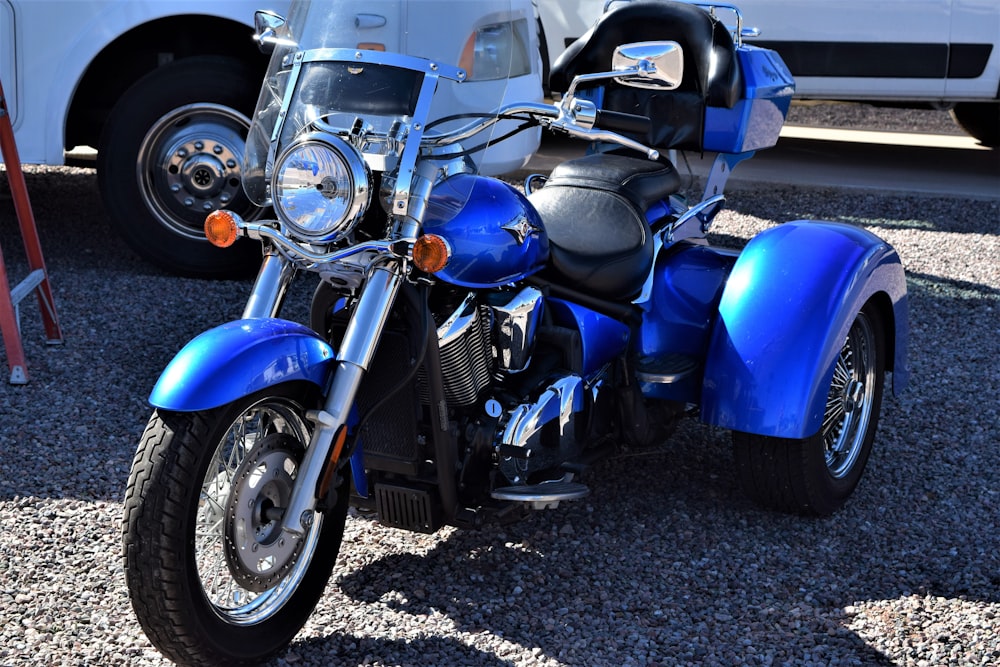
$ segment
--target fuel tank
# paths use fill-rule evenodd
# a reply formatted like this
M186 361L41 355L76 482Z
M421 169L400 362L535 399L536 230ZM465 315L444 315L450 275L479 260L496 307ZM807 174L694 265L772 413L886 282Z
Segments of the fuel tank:
M451 259L445 268L435 274L440 280L463 287L476 288L496 287L520 280L542 269L547 262L549 254L548 238L538 214L522 193L506 183L495 179L469 174L457 174L435 186L428 201L423 227L424 234L437 234L447 242L451 250Z

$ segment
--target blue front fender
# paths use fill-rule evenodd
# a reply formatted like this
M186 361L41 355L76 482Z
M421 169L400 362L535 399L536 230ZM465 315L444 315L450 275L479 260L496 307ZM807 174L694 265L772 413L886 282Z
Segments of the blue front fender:
M908 329L905 276L897 254L888 244L865 230L845 224L797 220L766 231L750 241L738 259L727 282L710 342L703 383L701 412L704 422L739 431L785 438L806 438L820 430L834 363L857 313L871 298L881 305L886 334L887 369L892 371L895 392L903 391L908 379L906 352Z
M201 334L186 345L167 366L150 395L149 402L153 407L177 411L194 411L214 408L267 387L288 381L303 380L324 388L335 354L331 346L308 327L282 319L262 318L230 322Z

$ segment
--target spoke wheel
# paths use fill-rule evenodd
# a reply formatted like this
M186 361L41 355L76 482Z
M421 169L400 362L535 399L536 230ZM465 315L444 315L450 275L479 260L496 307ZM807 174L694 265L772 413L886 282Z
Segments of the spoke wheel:
M869 304L857 314L834 364L821 428L814 436L804 439L789 439L737 432L733 433L734 456L741 485L749 496L763 506L785 512L814 515L828 515L840 508L851 495L862 477L875 437L884 386L885 350L883 327L877 309Z
M349 499L349 478L346 470L303 536L282 530L282 519L309 439L310 427L304 417L306 409L315 405L315 389L302 384L283 385L214 410L192 413L155 412L151 418L134 459L126 495L123 528L126 580L134 611L148 637L163 654L182 664L222 664L261 661L286 646L306 621L321 596L340 550Z
M851 472L863 452L874 403L877 382L875 376L875 358L876 342L872 324L864 313L860 312L836 361L821 432L823 440L826 466L834 478L843 478Z
M308 429L291 404L267 399L240 415L218 444L201 487L195 530L194 556L202 590L218 614L236 625L254 624L276 613L294 593L310 563L322 526L321 514L306 535L296 538L283 531L278 513L287 502L308 437Z

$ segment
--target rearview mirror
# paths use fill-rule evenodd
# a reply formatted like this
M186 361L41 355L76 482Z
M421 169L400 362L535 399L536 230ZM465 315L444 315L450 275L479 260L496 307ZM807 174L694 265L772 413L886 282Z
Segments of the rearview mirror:
M677 88L682 81L683 67L683 52L678 42L668 41L660 42L644 42L621 45L615 50L612 60L612 70L621 74L615 77L615 81L625 86L658 90L672 90Z
M277 34L278 30L285 24L285 19L281 16L269 10L257 10L254 16L255 31L254 38L258 45L259 50L265 54L271 54L279 41Z

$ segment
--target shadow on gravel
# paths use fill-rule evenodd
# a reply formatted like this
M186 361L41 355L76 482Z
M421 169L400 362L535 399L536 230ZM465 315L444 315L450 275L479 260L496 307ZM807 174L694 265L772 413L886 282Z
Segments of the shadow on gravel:
M620 459L586 478L594 492L584 503L538 514L523 523L475 532L455 532L426 555L394 554L341 576L336 585L356 605L387 605L395 612L417 617L443 612L465 634L486 632L568 665L651 664L674 659L688 664L764 664L801 661L805 655L817 663L893 664L846 627L851 620L842 609L870 595L895 597L908 587L876 564L895 560L886 551L867 549L872 530L857 532L857 542L845 547L845 527L857 519L817 521L765 513L749 506L738 493L720 435L699 426L682 428L680 445ZM336 633L317 645L323 656L346 639ZM545 601L543 608L533 609L531 600ZM868 552L864 562L856 561L858 551Z
M965 509L960 520L954 506L966 493L957 488L951 498L926 491L923 479L901 479L899 469L920 468L919 460L937 466L937 456L893 441L899 429L889 428L856 497L834 518L815 520L763 512L744 501L732 476L727 434L690 424L678 431L678 443L621 458L587 476L594 494L582 503L535 515L522 524L451 534L426 555L395 554L343 575L336 581L341 593L360 605L388 605L393 611L417 617L444 612L463 633L486 632L570 665L622 664L641 659L721 664L813 661L817 664L895 664L849 628L855 604L905 598L951 598L974 602L1000 602L996 536L982 534L998 508L984 501L979 514ZM336 633L316 646L323 656L346 638ZM918 620L889 616L887 631L900 630ZM536 610L521 600L545 600L545 607Z

